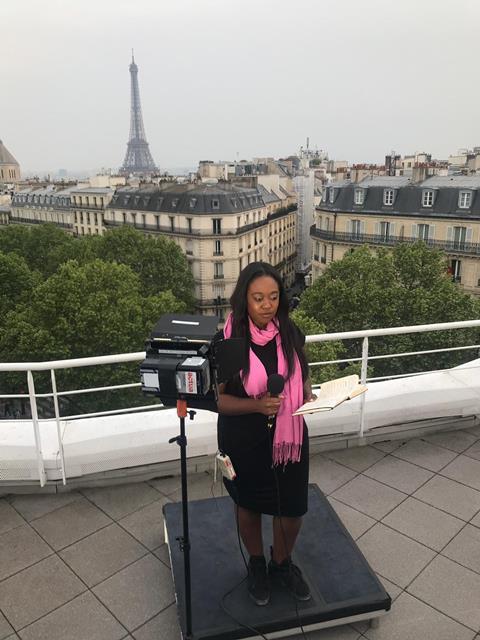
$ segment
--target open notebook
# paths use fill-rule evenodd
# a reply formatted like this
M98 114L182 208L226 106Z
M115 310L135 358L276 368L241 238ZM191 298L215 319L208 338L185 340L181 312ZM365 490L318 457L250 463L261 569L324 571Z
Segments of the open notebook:
M320 389L315 391L318 399L304 404L292 415L301 415L323 411L329 411L345 401L353 398L367 391L367 386L359 384L359 376L355 374L322 383Z

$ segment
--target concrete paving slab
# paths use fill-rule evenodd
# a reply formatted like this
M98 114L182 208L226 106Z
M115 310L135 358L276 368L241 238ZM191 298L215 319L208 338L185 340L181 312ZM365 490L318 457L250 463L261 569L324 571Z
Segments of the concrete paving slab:
M457 430L455 431L442 432L434 434L428 434L422 437L422 439L433 444L449 449L458 453L462 453L479 439L474 435L465 430Z
M453 480L440 475L437 475L428 481L413 494L414 497L451 514L465 521L469 521L480 509L480 492Z
M411 594L476 632L480 629L480 576L472 571L439 554L409 586L407 590Z
M138 629L132 633L135 640L157 640L160 638L163 640L178 640L181 636L180 628L178 618L176 605L172 604L165 609Z
M414 498L410 497L391 512L382 520L383 523L400 532L437 551L441 551L446 544L463 528L465 523L461 520Z
M377 520L379 520L401 503L407 496L403 493L365 476L360 475L355 478L331 494L331 496L348 505Z
M130 632L136 629L164 609L174 601L173 585L170 570L159 560L153 555L149 554L121 571L94 588L93 592L101 601Z
M137 510L142 507L159 499L159 494L153 487L144 482L140 483L135 483L88 489L81 491L86 497L114 520L117 520Z
M365 475L399 490L407 494L411 494L434 475L434 473L423 468L390 455L387 455L364 472Z
M90 587L98 584L148 553L146 549L136 540L116 524L111 524L76 543L60 552L60 556L83 581Z
M25 521L9 503L4 499L0 499L0 535L8 531L17 527L25 524Z
M126 630L94 596L91 592L86 592L48 615L20 631L21 640L122 640L126 635Z
M464 455L459 455L456 459L446 466L441 472L442 475L478 490L480 490L480 461Z
M368 628L363 635L369 640L473 640L474 635L471 630L460 624L438 611L403 591L396 601L390 613L381 618L378 628L374 629Z
M443 550L441 554L480 574L480 528L467 524Z
M12 529L0 536L0 581L45 558L53 553L51 549L29 525L23 525L23 526Z
M326 452L324 456L355 471L362 472L369 468L376 462L385 456L385 453L371 446L362 446L360 447L355 447Z
M386 453L390 453L404 444L405 440L393 440L380 442L376 442L370 445Z
M392 455L432 471L437 472L454 459L458 454L455 452L432 444L419 439L415 439L409 441L391 453Z
M9 503L29 522L82 498L78 492L73 491L69 493L37 495L38 494L14 495L8 496Z
M351 507L340 502L333 497L329 497L328 500L354 539L358 538L375 524L376 520L375 520Z
M0 640L4 640L13 633L14 630L7 620L4 615L0 612Z
M434 551L394 530L378 523L357 540L358 546L374 570L403 589L420 573L436 554Z
M163 514L162 509L165 503L170 500L162 496L160 499L119 520L119 524L144 545L149 549L152 550L164 543L164 535Z
M477 460L480 460L480 440L478 440L463 452L464 454L465 455L473 458Z
M51 556L5 580L0 583L0 608L17 631L71 600L86 590L85 586L65 564L56 556Z
M100 529L108 525L112 522L103 512L85 499L77 500L66 506L56 510L31 522L31 526L57 551L70 545Z
M311 457L309 471L311 483L316 483L325 495L329 495L334 491L354 478L358 473L322 455L316 455Z

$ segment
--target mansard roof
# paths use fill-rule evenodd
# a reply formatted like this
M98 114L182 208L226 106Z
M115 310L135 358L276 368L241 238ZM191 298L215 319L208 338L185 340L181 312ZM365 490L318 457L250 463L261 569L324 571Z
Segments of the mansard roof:
M256 188L249 188L241 187L228 183L212 183L189 184L170 184L158 187L120 188L116 192L107 208L149 211L156 211L191 214L209 214L216 215L224 213L238 213L265 206L267 197L264 191Z
M421 182L414 183L407 177L374 176L373 178L367 178L357 183L347 182L341 184L331 183L326 189L336 188L333 204L328 198L316 207L324 211L351 213L358 215L366 214L395 216L416 215L424 217L480 218L480 175L473 176L433 176ZM459 197L460 191L471 191L471 205L467 208L459 208ZM392 205L384 205L384 189L393 189L396 194ZM423 192L429 190L434 192L433 204L429 206L423 206ZM354 196L357 189L364 189L364 198L362 204L355 204Z

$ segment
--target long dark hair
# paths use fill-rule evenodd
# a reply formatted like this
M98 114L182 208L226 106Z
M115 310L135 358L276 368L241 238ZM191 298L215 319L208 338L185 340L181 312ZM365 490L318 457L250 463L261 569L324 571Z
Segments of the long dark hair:
M287 378L291 376L294 370L294 353L297 352L304 381L308 376L308 366L301 342L299 333L289 316L289 304L284 285L279 274L273 266L264 262L254 262L249 264L242 270L230 299L233 319L232 326L232 337L246 337L246 366L243 371L244 375L248 375L249 367L249 353L251 338L249 327L248 314L247 294L249 286L257 277L266 276L271 277L277 283L279 290L279 303L276 317L278 321L282 347L288 367Z

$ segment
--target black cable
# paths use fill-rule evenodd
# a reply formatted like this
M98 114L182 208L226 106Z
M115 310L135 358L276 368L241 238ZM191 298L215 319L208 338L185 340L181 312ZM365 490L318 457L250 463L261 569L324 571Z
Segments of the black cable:
M272 464L272 471L274 476L277 495L277 504L278 516L282 533L285 552L287 552L287 542L281 512L281 504L279 480L278 479L276 467ZM297 622L301 630L302 636L305 640L307 640L306 635L301 620L298 608L298 601L294 594L290 592L294 600ZM267 425L267 429L269 433L269 438L272 454L272 462L273 460L273 440L271 434L271 429ZM290 578L292 575L292 568L290 560L289 567Z

